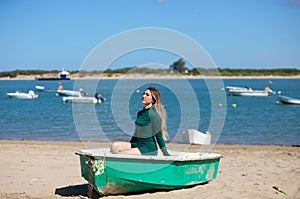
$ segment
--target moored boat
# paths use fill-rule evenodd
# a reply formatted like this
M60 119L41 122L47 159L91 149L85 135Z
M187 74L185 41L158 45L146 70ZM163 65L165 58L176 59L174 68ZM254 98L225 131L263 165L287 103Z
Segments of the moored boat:
M229 90L228 93L229 95L236 96L251 96L262 97L266 97L270 95L271 93L269 91L261 90L255 90L249 89L247 90Z
M250 89L246 87L242 87L230 86L226 86L226 90L229 90L227 91L232 90L247 90Z
M100 103L105 101L105 98L99 93L98 92L95 96L95 97L80 96L76 97L73 96L63 97L63 101L67 103L93 103L95 104Z
M24 99L33 99L38 98L38 95L31 90L30 89L28 93L24 92L17 91L15 92L11 92L7 93L7 96L11 98Z
M58 77L45 77L37 78L37 80L44 81L49 80L53 81L51 80L69 80L71 79L66 76L69 75L69 72L63 69L62 70L62 71L58 73Z
M82 95L81 91L67 90L58 90L56 91L57 95L64 96L73 96L77 97L82 96Z
M55 92L58 91L54 89L50 89L43 86L38 86L38 85L34 87L40 92Z
M80 155L81 175L89 182L90 186L101 195L106 195L121 194L141 191L154 190L169 190L182 188L209 182L217 177L219 163L221 156L220 154L204 153L192 153L169 151L171 156L164 156L161 154L154 156L129 155L123 154L112 154L109 149L91 149L87 150L81 150L75 154Z
M283 104L287 104L300 105L300 99L290 97L281 95L278 96L280 100Z
M97 103L101 103L102 101L98 99L97 99L94 97L74 97L70 96L68 97L63 97L63 101L67 103L92 103L96 104Z
M271 95L272 94L276 94L276 92L271 90L269 86L266 86L264 90L255 90L247 86L243 87L230 86L226 86L226 90L228 91L228 95L233 96L249 96L262 97L266 97Z

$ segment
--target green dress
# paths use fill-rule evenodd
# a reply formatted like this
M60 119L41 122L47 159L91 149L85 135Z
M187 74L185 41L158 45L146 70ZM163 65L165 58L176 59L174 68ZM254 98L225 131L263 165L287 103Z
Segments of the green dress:
M164 139L162 137L161 131L160 129L161 123L159 114L158 114L152 107L148 109L144 109L138 112L136 121L135 122L135 131L133 136L130 141L132 149L133 148L138 148L142 155L157 155L157 143L165 156L169 155L168 151L167 151Z

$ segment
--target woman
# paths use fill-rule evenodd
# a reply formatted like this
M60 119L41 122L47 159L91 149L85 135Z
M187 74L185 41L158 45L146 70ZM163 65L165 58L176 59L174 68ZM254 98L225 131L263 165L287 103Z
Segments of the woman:
M136 121L135 122L135 131L133 136L129 142L113 142L111 145L111 152L115 154L121 153L125 154L148 155L157 155L157 143L165 156L169 156L165 143L164 139L167 137L166 126L163 107L162 104L159 91L153 87L148 87L142 96L141 103L145 106L142 110L138 112Z

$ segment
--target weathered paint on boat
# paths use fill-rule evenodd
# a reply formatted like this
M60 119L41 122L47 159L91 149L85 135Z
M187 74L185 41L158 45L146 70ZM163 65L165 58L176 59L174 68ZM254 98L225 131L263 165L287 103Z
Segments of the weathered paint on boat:
M81 171L82 176L92 184L94 189L101 195L120 194L150 190L169 190L192 186L210 181L216 178L218 170L219 163L221 156L220 154L204 154L186 153L170 152L171 156L146 156L126 155L126 156L111 154L107 152L103 155L98 155L89 150L87 151L81 151L77 153L80 157ZM93 161L92 170L92 175L88 176L91 169L87 163L92 160Z

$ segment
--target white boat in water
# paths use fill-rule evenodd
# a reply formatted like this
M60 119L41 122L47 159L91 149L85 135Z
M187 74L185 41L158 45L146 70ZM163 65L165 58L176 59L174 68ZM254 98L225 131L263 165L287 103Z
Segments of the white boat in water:
M248 90L229 90L229 95L236 96L250 96L265 97L269 96L271 93L267 91L261 90L254 90L250 89Z
M56 91L57 95L64 96L68 96L81 97L82 95L81 91L67 90L58 90Z
M280 100L283 104L287 104L300 105L300 99L289 97L280 95L278 96Z
M63 97L63 101L67 103L91 103L95 104L97 103L101 103L102 101L97 99L93 97L74 97L71 96L67 97Z
M97 93L95 96L96 97L91 97L83 96L75 97L73 96L63 97L63 101L67 103L91 103L95 104L100 103L105 101L105 98L101 96L103 95Z
M246 87L239 87L227 86L226 88L228 91L228 95L235 96L251 96L262 97L266 97L270 95L270 94L274 92L268 87L267 87L263 90L253 90L252 88Z
M43 86L38 86L38 85L34 87L40 92L56 92L56 90L54 89L50 89Z
M19 91L7 93L7 97L8 96L11 98L26 99L33 99L38 98L38 95L34 93L35 92L31 90L30 89L28 93L24 92L21 92Z
M227 91L232 90L247 90L250 88L244 87L240 87L230 86L226 86L226 90L229 90Z

